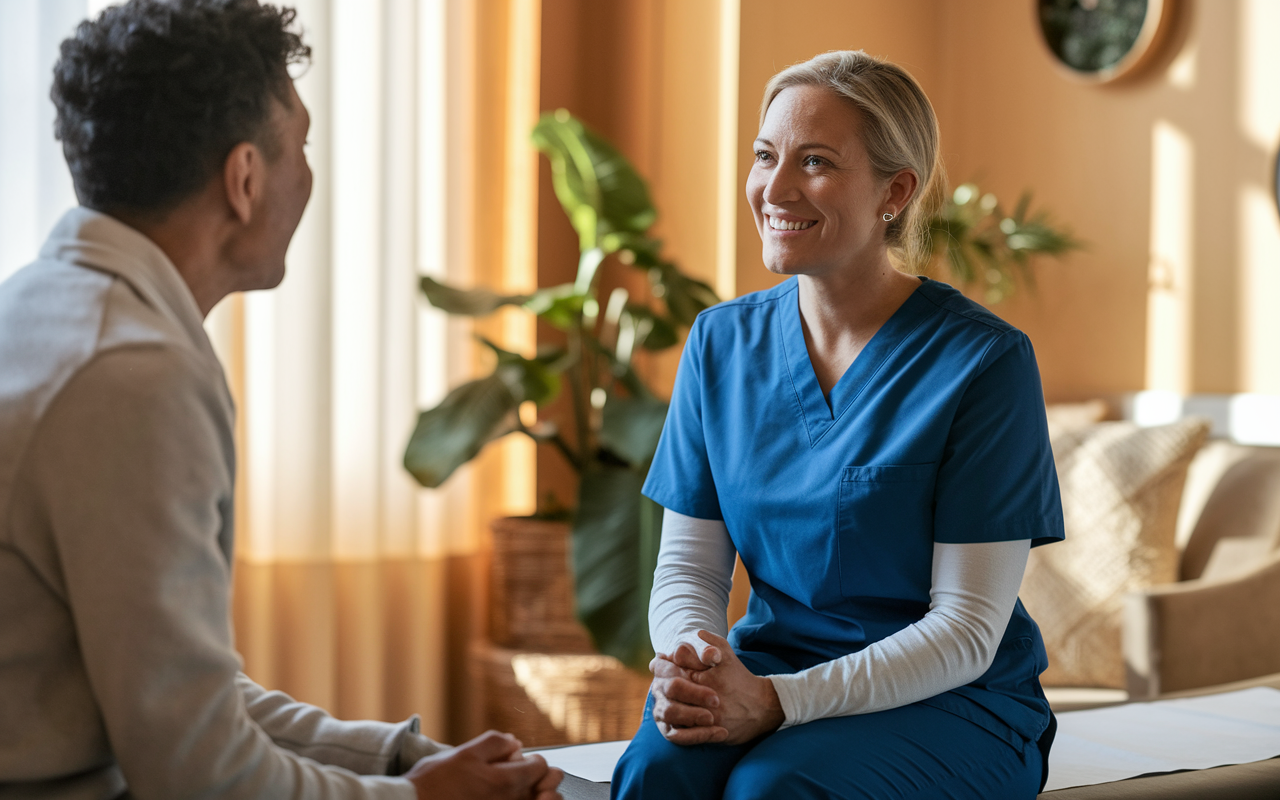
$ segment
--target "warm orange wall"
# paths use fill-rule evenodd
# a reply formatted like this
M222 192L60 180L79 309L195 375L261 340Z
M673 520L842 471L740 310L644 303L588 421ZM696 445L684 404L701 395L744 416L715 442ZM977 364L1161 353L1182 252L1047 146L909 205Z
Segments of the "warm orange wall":
M760 93L769 75L790 63L833 48L860 48L903 64L918 78L937 107L951 184L975 179L1011 206L1023 188L1090 244L1088 251L1039 266L1040 290L995 308L1033 337L1048 397L1064 399L1153 388L1193 392L1280 391L1280 319L1268 302L1280 292L1280 227L1270 197L1276 143L1280 138L1280 54L1271 42L1280 31L1280 4L1269 0L1183 0L1161 57L1140 75L1119 85L1091 86L1071 81L1056 71L1040 42L1030 0L988 0L960 3L937 0L891 3L809 0L777 15L761 0L742 0L739 185L745 180ZM1153 182L1176 187L1185 177L1153 174L1153 138L1158 124L1189 142L1185 227L1173 250L1186 249L1177 265L1164 263L1158 214L1178 216L1178 196L1153 196ZM770 286L776 280L759 266L759 243L745 202L738 207L738 293ZM1172 319L1149 320L1149 273L1159 282L1157 302L1173 308ZM1151 365L1162 358L1172 369Z
M1247 30L1263 27L1280 34L1271 2L1184 2L1162 59L1132 81L1103 87L1075 84L1056 73L1040 45L1026 0L999 1L940 5L945 68L941 99L947 123L944 136L953 179L978 178L986 188L1012 200L1025 186L1091 245L1061 265L1045 264L1039 293L997 309L1030 334L1036 345L1048 395L1065 397L1152 388L1205 392L1280 391L1280 334L1255 299L1280 268L1275 209L1267 208L1277 130L1265 130L1280 114L1280 75L1264 47L1251 46ZM1153 167L1153 131L1160 125L1184 136L1189 145L1185 278L1168 289L1174 302L1185 306L1186 326L1148 332L1148 276L1166 269L1153 255L1153 227L1162 205L1177 204L1177 191L1153 196L1153 181L1174 187L1181 179ZM1186 339L1183 378L1150 377L1149 358L1178 345ZM1268 139L1251 141L1240 123L1246 117ZM1254 80L1264 82L1257 93L1245 90Z
M803 0L781 15L761 0L741 0L737 102L736 271L731 275L737 295L770 286L777 280L760 265L758 237L741 191L749 166L760 94L769 75L790 64L831 48L860 48L903 64L918 78L937 107L951 184L973 179L1011 206L1024 188L1090 246L1060 262L1042 261L1038 289L995 308L1033 337L1050 400L1157 388L1193 392L1280 391L1280 317L1269 305L1280 291L1280 226L1270 197L1276 141L1280 138L1280 50L1269 42L1280 30L1280 4L1271 0L1181 0L1161 57L1135 78L1105 87L1075 83L1058 72L1041 45L1030 0L988 0L960 3L943 0ZM663 217L658 228L679 260L709 279L715 274L715 176L716 46L724 0L624 0L603 4L579 0L545 0L543 39L543 106L568 105L616 140L650 178ZM544 178L539 234L541 258L573 246ZM1154 140L1160 135L1180 142L1184 164L1162 162ZM660 383L669 379L670 364L662 360L655 371ZM544 284L560 268L545 261L540 268Z

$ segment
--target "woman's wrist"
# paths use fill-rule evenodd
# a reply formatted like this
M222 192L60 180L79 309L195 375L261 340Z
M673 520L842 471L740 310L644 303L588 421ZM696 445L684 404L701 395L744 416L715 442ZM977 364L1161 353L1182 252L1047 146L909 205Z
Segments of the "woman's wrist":
M760 712L761 733L767 733L775 731L785 723L786 717L780 698L772 681L767 676L759 679L761 701L759 706Z

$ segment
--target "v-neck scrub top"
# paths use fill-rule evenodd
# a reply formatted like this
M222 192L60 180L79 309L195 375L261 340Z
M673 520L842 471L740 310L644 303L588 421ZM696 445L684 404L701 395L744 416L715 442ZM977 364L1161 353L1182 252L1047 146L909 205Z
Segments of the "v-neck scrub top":
M800 316L796 277L773 288L714 306L698 315L683 351L665 427L643 491L657 504L687 516L723 520L752 580L748 610L728 636L736 651L769 654L797 672L860 650L920 620L929 610L933 544L1030 540L1033 547L1064 538L1062 511L1035 357L1028 337L946 284L925 279L868 343L831 391L828 403L810 363ZM923 701L968 719L1018 748L1039 738L1052 718L1037 678L1048 662L1038 628L1018 601L989 671L972 683Z

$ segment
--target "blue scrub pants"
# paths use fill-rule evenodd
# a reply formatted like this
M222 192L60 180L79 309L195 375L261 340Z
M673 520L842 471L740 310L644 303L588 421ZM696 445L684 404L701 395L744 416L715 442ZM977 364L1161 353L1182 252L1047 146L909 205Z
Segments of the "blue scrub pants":
M684 746L672 744L661 735L653 721L651 696L639 730L614 770L610 797L623 800L760 800L782 798L801 800L932 800L937 797L952 800L1034 800L1041 784L1042 756L1035 742L1028 743L1021 752L976 724L941 709L917 704L870 714L824 719L769 734L747 744Z

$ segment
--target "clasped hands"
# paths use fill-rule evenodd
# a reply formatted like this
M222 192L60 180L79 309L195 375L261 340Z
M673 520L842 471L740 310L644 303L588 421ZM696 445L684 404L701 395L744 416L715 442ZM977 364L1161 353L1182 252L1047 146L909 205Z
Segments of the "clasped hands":
M466 743L420 759L405 776L414 786L418 798L437 800L559 800L560 796L556 789L563 777L561 769L549 768L542 756L524 754L519 740L509 734L490 731Z
M653 715L659 730L667 740L679 745L692 745L713 743L740 744L777 729L786 718L771 680L753 674L743 665L725 639L704 629L697 634L707 645L697 649L689 643L683 643L671 654L657 654L649 665L654 677L652 685Z

